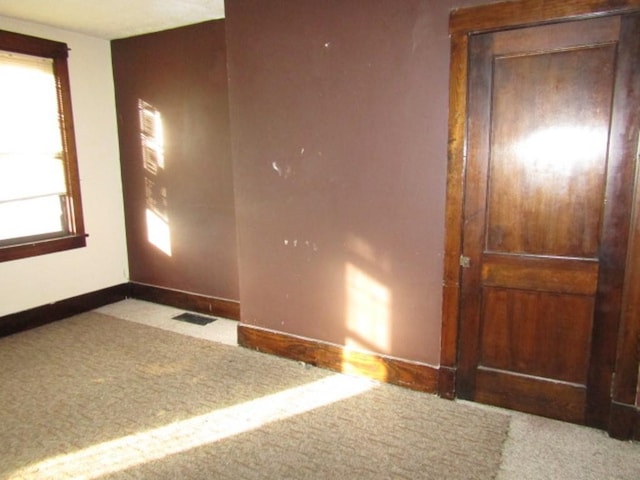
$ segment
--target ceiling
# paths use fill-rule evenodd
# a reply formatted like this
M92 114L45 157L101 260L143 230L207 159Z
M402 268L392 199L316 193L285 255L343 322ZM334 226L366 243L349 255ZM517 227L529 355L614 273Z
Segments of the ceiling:
M54 0L0 0L0 15L43 24L107 39L121 38L164 30L224 17L224 0Z

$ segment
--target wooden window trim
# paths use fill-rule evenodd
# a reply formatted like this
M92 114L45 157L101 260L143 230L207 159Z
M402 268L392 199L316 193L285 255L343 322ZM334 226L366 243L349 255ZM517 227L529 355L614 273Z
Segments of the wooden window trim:
M0 248L0 262L13 260L52 253L67 250L79 248L86 246L86 235L73 235L71 236L59 237L33 242L14 245Z
M67 192L67 222L66 231L61 235L55 235L48 238L36 240L28 238L18 238L15 243L0 247L0 262L25 258L78 248L86 246L86 236L82 208L79 173L77 158L69 77L67 61L69 49L65 43L40 38L17 33L0 30L0 50L52 59L54 76L56 80L60 118L60 126L63 148L63 157L65 172Z

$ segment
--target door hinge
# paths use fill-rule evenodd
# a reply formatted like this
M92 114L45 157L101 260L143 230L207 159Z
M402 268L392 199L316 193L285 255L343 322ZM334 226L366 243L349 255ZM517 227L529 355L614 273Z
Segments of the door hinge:
M463 255L460 255L459 262L460 266L464 268L469 268L471 264L471 258Z

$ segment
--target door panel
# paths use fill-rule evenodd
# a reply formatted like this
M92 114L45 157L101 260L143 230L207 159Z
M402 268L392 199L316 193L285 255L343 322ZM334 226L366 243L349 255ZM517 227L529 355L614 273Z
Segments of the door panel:
M593 258L597 253L601 208L603 199L615 49L614 44L556 52L503 57L494 52L492 83L492 101L489 188L487 216L488 251Z
M586 389L582 386L570 383L551 382L537 377L510 374L481 367L477 372L475 401L499 406L511 409L549 417L580 424L584 423L586 396Z
M598 262L593 259L583 259L536 256L530 255L507 255L484 253L483 258L481 278L483 286L491 286L529 290L588 295L593 295L597 292L598 272Z
M587 381L587 371L589 355L589 343L593 313L593 299L582 295L550 295L545 292L537 292L500 288L484 288L483 319L481 344L483 348L479 364L483 367L545 378L550 378L584 385Z
M621 282L624 262L630 208L630 185L621 181L621 176L634 170L635 155L615 146L624 127L616 119L629 112L621 85L637 79L637 71L620 64L621 60L639 62L626 56L640 36L639 18L615 16L474 35L470 37L467 134L468 155L465 175L463 253L472 260L469 268L462 269L457 393L462 397L581 423L602 405L610 377L608 358L615 348L608 330L617 328Z

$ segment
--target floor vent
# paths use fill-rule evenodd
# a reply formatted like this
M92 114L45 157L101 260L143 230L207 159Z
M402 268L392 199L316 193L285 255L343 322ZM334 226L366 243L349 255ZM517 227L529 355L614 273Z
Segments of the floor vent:
M186 312L172 317L173 319L202 326L206 325L215 321L217 319L212 317Z

